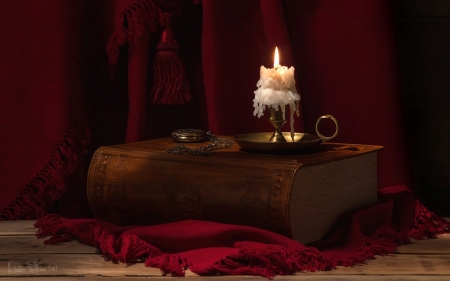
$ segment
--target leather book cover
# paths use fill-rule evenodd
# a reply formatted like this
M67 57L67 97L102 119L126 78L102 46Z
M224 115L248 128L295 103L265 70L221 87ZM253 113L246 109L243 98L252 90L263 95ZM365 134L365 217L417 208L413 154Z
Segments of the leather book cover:
M336 216L353 209L376 203L376 151L383 147L376 146L322 143L315 151L294 155L276 155L242 152L237 144L208 156L197 156L186 154L170 154L165 151L177 145L170 137L133 143L100 147L93 156L88 173L88 201L95 218L121 225L142 225L157 224L188 219L197 219L253 226L270 230L291 237L304 243L320 239L336 219ZM315 213L325 217L325 221L318 233L309 238L308 218L302 218L302 213L309 214ZM358 180L351 183L341 174L350 173L359 167ZM318 186L316 197L323 199L314 206L310 203L315 195L314 186ZM334 204L325 200L334 200L338 210L325 208L324 204ZM200 147L206 143L193 143L185 146ZM341 193L350 198L339 197ZM343 199L347 206L341 207ZM356 195L350 191L357 190ZM329 210L324 213L321 209ZM305 175L302 171L309 171Z

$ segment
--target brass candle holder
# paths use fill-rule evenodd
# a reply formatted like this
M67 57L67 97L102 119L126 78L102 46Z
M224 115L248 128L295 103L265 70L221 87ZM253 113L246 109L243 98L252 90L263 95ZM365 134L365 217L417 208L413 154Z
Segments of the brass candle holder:
M274 127L274 132L272 136L269 141L270 142L278 143L283 142L287 142L285 138L282 133L282 127L286 122L285 114L283 112L280 106L277 107L279 108L275 108L271 106L269 106L269 120L272 124Z
M276 107L268 106L269 122L274 126L274 131L266 132L242 134L234 136L236 143L245 151L261 153L272 153L276 154L280 153L284 154L289 153L300 153L306 149L311 148L322 143L330 140L337 136L339 129L338 120L331 115L322 115L316 122L316 131L317 135L312 134L295 132L296 133L286 132L282 133L282 127L287 121L285 116L288 106L285 106L285 112L282 111L282 107L278 106ZM324 119L330 119L334 122L336 127L333 135L329 137L322 135L319 130L319 124Z

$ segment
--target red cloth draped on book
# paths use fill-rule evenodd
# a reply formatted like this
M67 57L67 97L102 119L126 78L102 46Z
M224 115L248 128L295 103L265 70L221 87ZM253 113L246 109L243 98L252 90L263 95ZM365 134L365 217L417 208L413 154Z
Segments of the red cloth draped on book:
M379 190L379 202L375 205L349 214L342 219L328 236L310 246L306 246L284 236L268 231L252 227L195 220L187 220L152 226L119 226L93 219L67 219L53 214L40 219L35 226L39 228L37 234L40 238L51 236L45 243L50 244L60 243L76 239L83 243L99 248L104 256L115 262L129 263L144 262L145 266L159 268L165 274L184 277L184 271L188 268L193 272L200 275L256 275L266 277L291 274L304 271L330 270L338 266L351 266L365 262L379 255L392 254L399 246L410 242L410 238L420 239L427 238L435 238L437 234L450 233L450 223L430 212L419 203L405 186L393 186ZM408 220L398 220L395 215L398 210L407 213Z

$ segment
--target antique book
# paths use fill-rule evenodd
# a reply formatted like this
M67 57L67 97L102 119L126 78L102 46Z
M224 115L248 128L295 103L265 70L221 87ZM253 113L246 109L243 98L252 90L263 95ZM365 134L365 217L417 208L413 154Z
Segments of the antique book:
M218 150L214 154L207 156L196 156L188 154L170 154L165 151L177 145L170 137L133 143L107 146L98 148L92 158L88 174L87 196L92 213L98 219L121 225L149 225L191 219L205 220L259 227L288 236L302 243L307 243L319 240L329 231L341 216L348 212L375 204L377 199L377 152L383 147L370 145L324 143L309 151L298 154L261 154L242 151L236 143L230 148ZM185 146L194 147L203 146L208 143L192 143Z

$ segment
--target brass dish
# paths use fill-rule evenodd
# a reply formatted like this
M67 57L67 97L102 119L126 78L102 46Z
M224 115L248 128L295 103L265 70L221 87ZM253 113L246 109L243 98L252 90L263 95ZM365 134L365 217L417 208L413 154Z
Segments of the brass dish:
M315 146L323 142L323 141L319 136L310 134L302 133L295 133L294 140L293 142L291 138L290 132L281 132L287 142L275 142L269 141L274 133L272 132L265 132L261 133L255 133L243 134L234 136L236 143L240 146L242 150L253 152L287 153L288 152L298 152Z
M336 118L331 115L324 115L319 118L316 123L316 135L304 133L294 133L294 139L292 140L290 132L281 132L281 127L285 122L284 117L280 114L276 114L282 110L272 110L269 117L269 121L274 125L275 131L273 132L254 133L244 134L234 136L236 143L240 146L242 150L253 152L278 153L294 153L306 150L336 137L339 131L339 124ZM321 134L319 130L319 125L322 119L331 119L335 124L335 132L331 137L327 137Z

